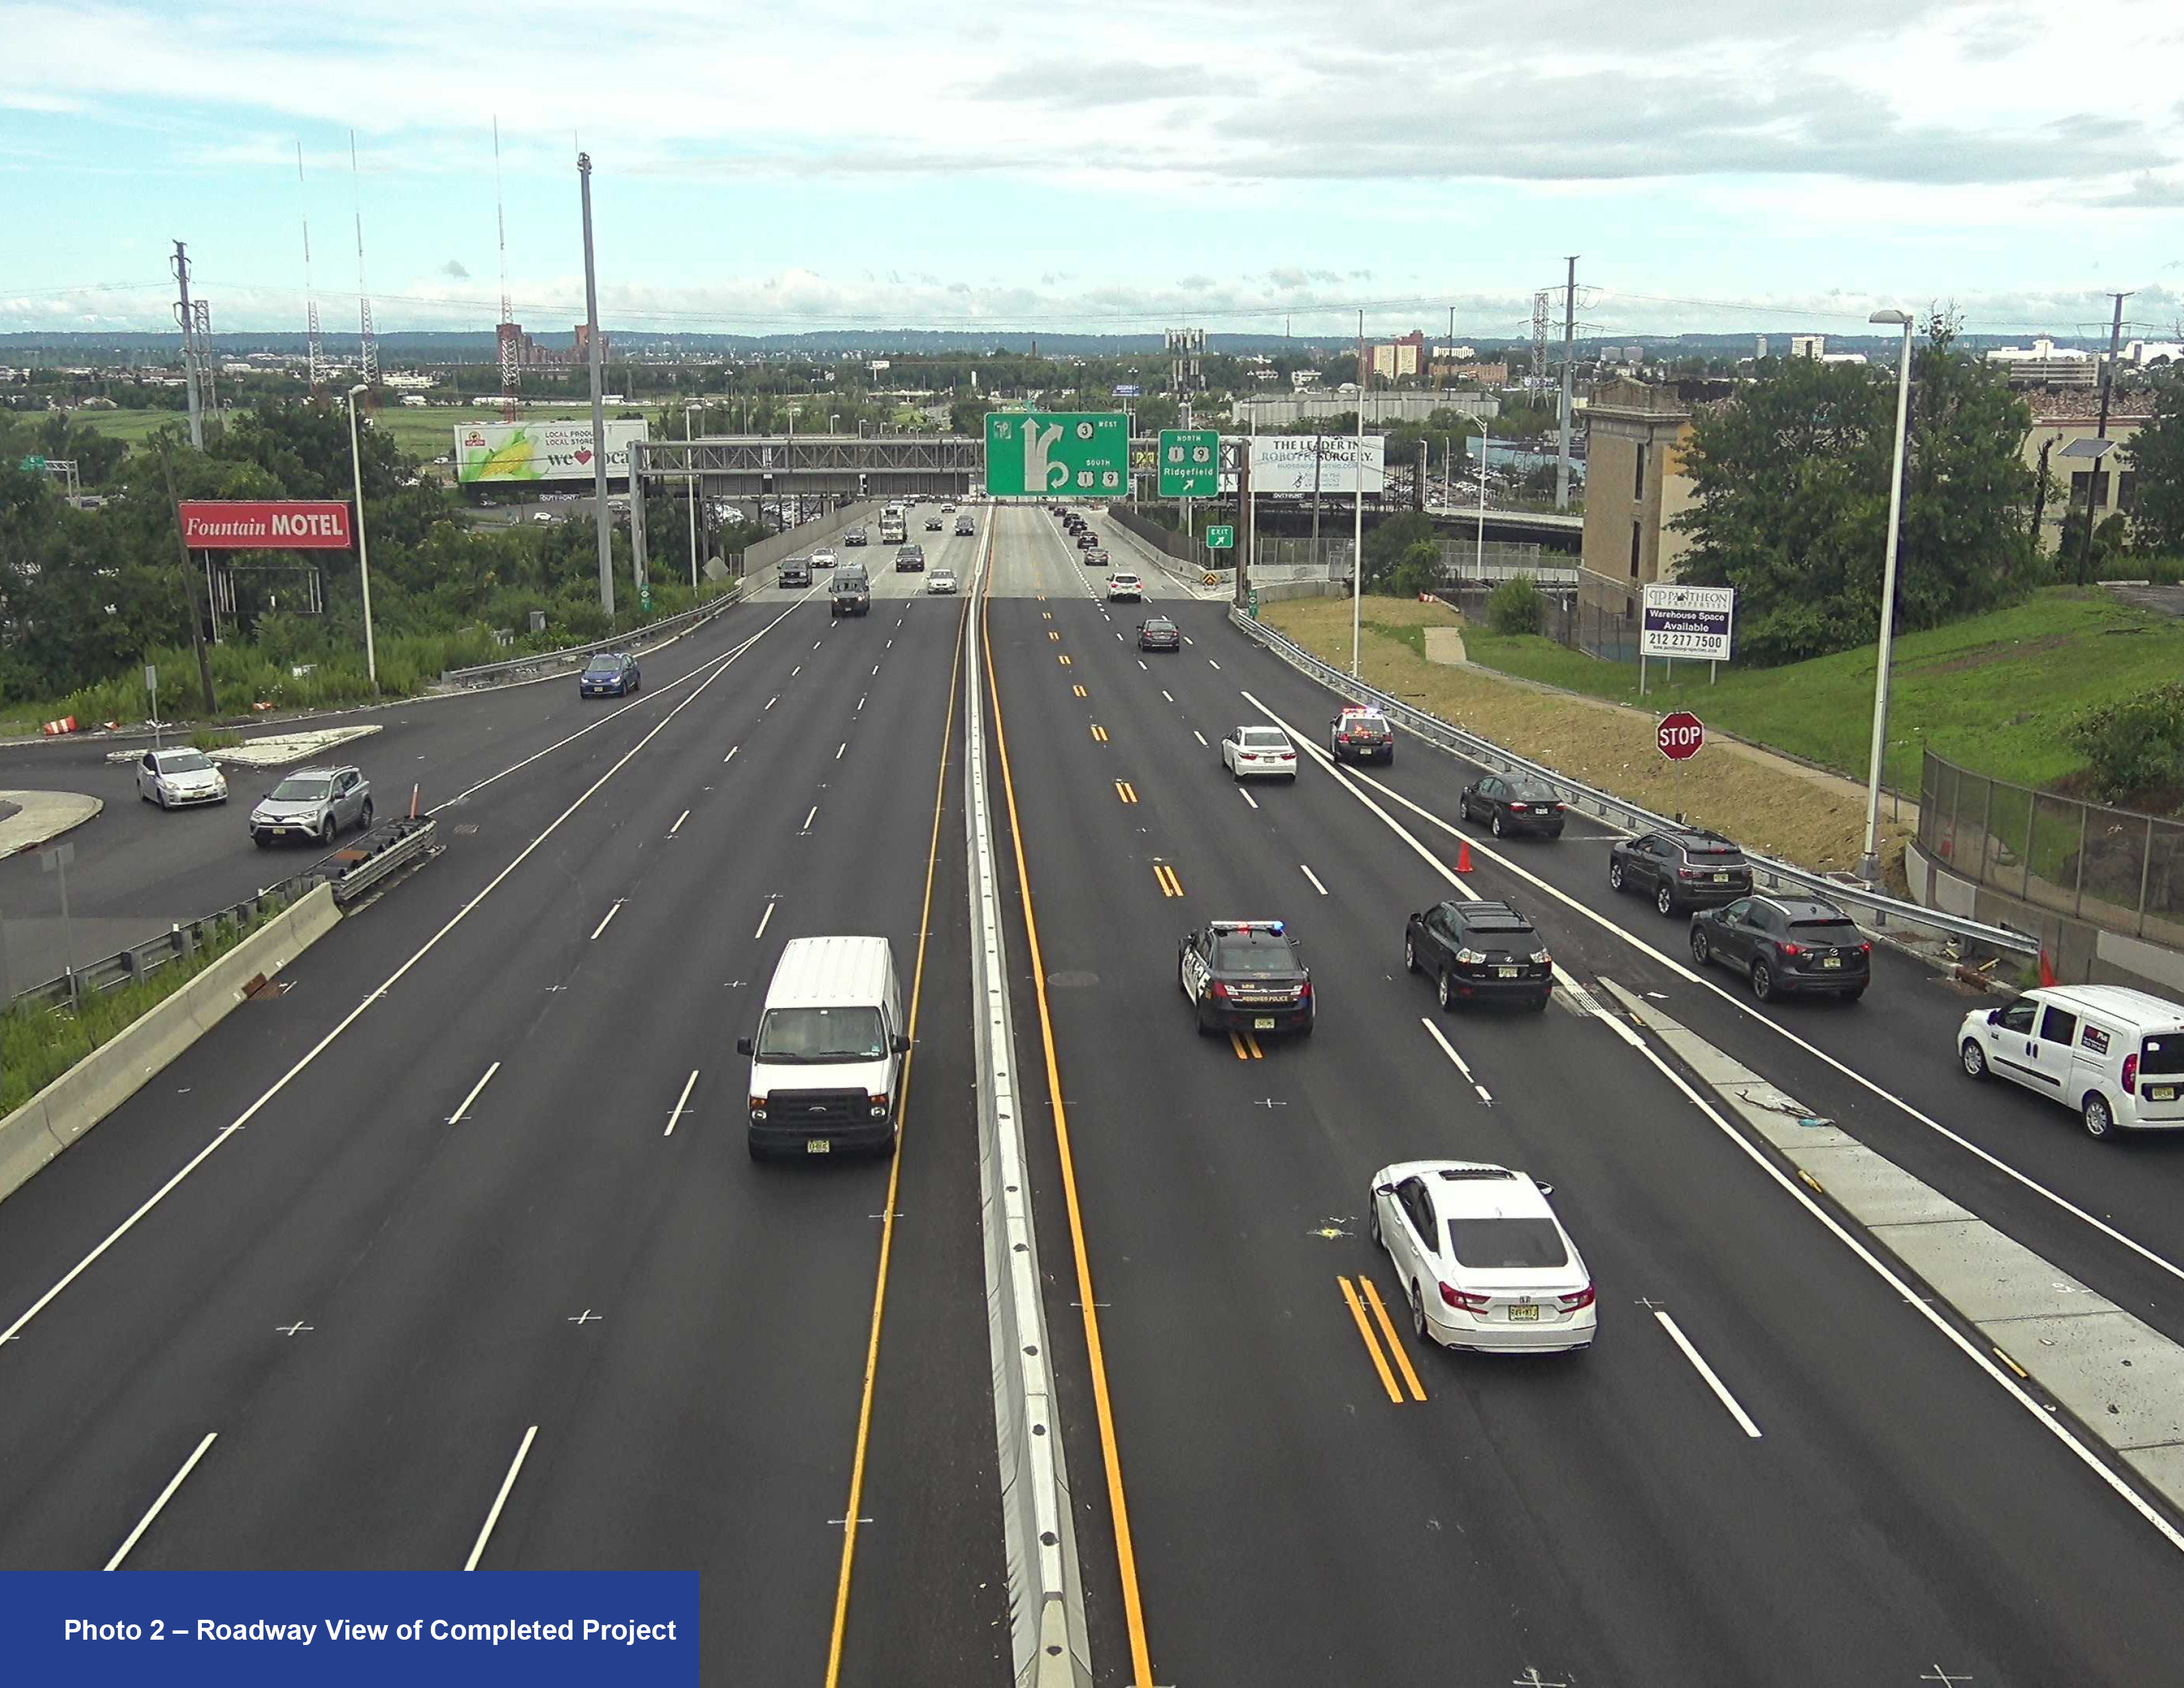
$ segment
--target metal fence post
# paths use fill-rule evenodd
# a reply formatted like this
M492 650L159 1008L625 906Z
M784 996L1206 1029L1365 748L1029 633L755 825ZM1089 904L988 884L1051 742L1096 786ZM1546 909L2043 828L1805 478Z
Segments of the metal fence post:
M2081 838L2076 857L2076 869L2075 876L2073 914L2075 918L2081 913L2085 861L2090 831L2090 805L2081 803Z
M1982 806L1979 867L1975 877L1982 882L1986 879L1991 851L1992 836L1991 833L1993 783L1991 778L1986 783L1986 800Z
M1948 831L1949 863L1953 870L1960 861L1961 849L1961 796L1964 771L1958 768L1953 787Z
M2031 871L2033 843L2036 831L2036 821L2038 811L2037 794L2031 788L2020 787L2013 783L2013 788L2023 791L2027 796L2028 818L2022 861L2020 897L2022 900L2030 901L2030 881Z
M2145 933L2151 858L2153 852L2155 819L2149 814L2146 818L2146 844L2142 855L2142 869L2137 903L2135 935L2143 939Z

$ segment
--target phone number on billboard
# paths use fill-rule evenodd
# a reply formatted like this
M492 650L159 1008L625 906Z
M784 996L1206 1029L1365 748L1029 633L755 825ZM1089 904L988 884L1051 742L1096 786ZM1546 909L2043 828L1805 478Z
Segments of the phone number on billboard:
M1717 655L1725 652L1729 636L1721 633L1692 632L1655 629L1647 631L1646 639L1649 649L1657 654L1674 651L1692 651Z

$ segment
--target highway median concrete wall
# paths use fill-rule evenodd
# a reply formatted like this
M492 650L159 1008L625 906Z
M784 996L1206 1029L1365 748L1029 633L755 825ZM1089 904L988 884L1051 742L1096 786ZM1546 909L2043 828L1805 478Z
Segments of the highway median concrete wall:
M270 978L336 925L340 918L331 885L322 884L284 910L0 1122L0 1201L12 1195L47 1163L106 1117L244 1001L243 989L260 974Z
M809 554L814 549L830 546L841 553L840 538L846 528L861 523L874 530L886 502L872 499L845 505L828 515L791 529L747 549L742 554L744 590L746 594L773 586L778 563L787 557ZM875 533L871 549L877 554L878 548Z

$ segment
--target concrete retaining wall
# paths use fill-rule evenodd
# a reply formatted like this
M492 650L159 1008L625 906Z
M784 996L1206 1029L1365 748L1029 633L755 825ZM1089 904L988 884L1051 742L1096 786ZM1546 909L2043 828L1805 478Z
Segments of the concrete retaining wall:
M870 548L876 555L880 549L877 538L878 519L887 500L866 499L842 506L828 515L794 528L749 548L742 554L744 585L746 593L773 586L778 562L787 557L807 554L812 550L830 545L840 554L839 538L847 527L861 523L874 530ZM913 514L921 507L912 506Z
M2114 983L2184 1001L2184 952L2111 932L1967 879L1947 869L1912 842L1906 844L1905 868L1912 900L1961 916L2005 926L2036 936L2059 983Z
M3 1119L0 1119L0 1201L13 1194L58 1154L115 1110L243 1001L242 989L257 975L274 976L340 921L331 886L322 884L285 910Z

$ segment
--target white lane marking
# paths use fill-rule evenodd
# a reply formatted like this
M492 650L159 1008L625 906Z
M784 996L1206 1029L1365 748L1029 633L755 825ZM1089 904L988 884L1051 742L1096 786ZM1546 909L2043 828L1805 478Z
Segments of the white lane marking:
M1482 1102L1488 1106L1493 1106L1493 1100L1489 1091L1482 1085L1474 1083L1474 1089Z
M1237 788L1239 795L1256 811L1260 807L1248 790L1240 785Z
M868 694L860 696L856 708L856 711L861 712L867 700Z
M1175 701L1171 694L1162 688L1162 694L1164 699L1172 704Z
M467 1573L476 1570L502 1511L538 1433L538 1426L534 1424L527 1429L494 1500L463 1569Z
M883 645L883 650L892 648L892 639L891 638L887 640Z
M487 883L457 910L427 940L284 1072L276 1081L0 1334L0 1345L14 1340L34 1318L229 1139L247 1125L376 1003L397 985L569 820L728 669L725 660L628 749Z
M686 809L677 818L670 829L668 836L672 837L677 835L691 812L690 809Z
M761 713L770 710L778 700L778 694L769 698L769 699Z
M733 747L723 759L723 765L733 760L739 749L739 745Z
M844 742L838 746L835 760L840 760L846 751L846 741Z
M1194 736L1202 747L1210 747L1209 743L1201 731L1193 728Z
M1467 1080L1477 1084L1475 1075L1458 1050L1431 1019L1422 1017L1421 1022L1450 1061L1454 1064Z
M1184 637L1184 642L1187 644L1195 644L1195 641L1191 639L1190 636L1186 634Z
M445 1123L450 1126L460 1123L486 1086L495 1075L502 1063L496 1059L488 1068L454 1113Z
M803 824L802 831L808 832L816 816L818 805L815 804L808 813L805 821Z
M820 648L822 641L816 640L812 649L816 650Z
M671 1136L677 1123L682 1116L699 1075L699 1069L693 1069L671 1114L663 1136Z
M1299 867L1320 896L1325 896L1329 894L1327 889L1308 865L1301 863Z
M1750 1438L1760 1439L1762 1432L1665 1310L1655 1308L1654 1316L1680 1350Z
M872 677L876 677L879 670L879 665L875 664L872 671Z
M1220 670L1220 666L1217 661L1209 658L1209 666L1217 671Z
M754 934L754 942L762 937L776 905L773 902L769 900L762 914L761 919Z
M217 1433L209 1432L205 1435L103 1568L106 1572L116 1571L217 1438Z
M1369 775L1351 769L1335 770L1318 746L1306 743L1317 760L1340 775L1339 781L1474 901L1480 896L1451 874L1425 847L1350 782L1362 782L1453 837L1467 839L1474 850L1550 896L1686 982L1706 989L1748 1018L1811 1056L2003 1175L2174 1278L2184 1280L2183 1268L1922 1111L1722 987L1535 874ZM1272 721L1298 737L1297 729L1249 692L1240 694ZM1571 994L1590 1003L1581 986L1557 964L1554 977ZM1593 1017L1613 1026L1618 1022L1595 1006Z
M1150 671L1143 658L1139 658L1137 662L1142 671ZM1117 638L1122 637L1118 632Z
M590 935L590 941L596 941L616 917L625 900L616 899Z
M792 669L792 677L795 677L800 674L801 669L801 665L800 664Z

